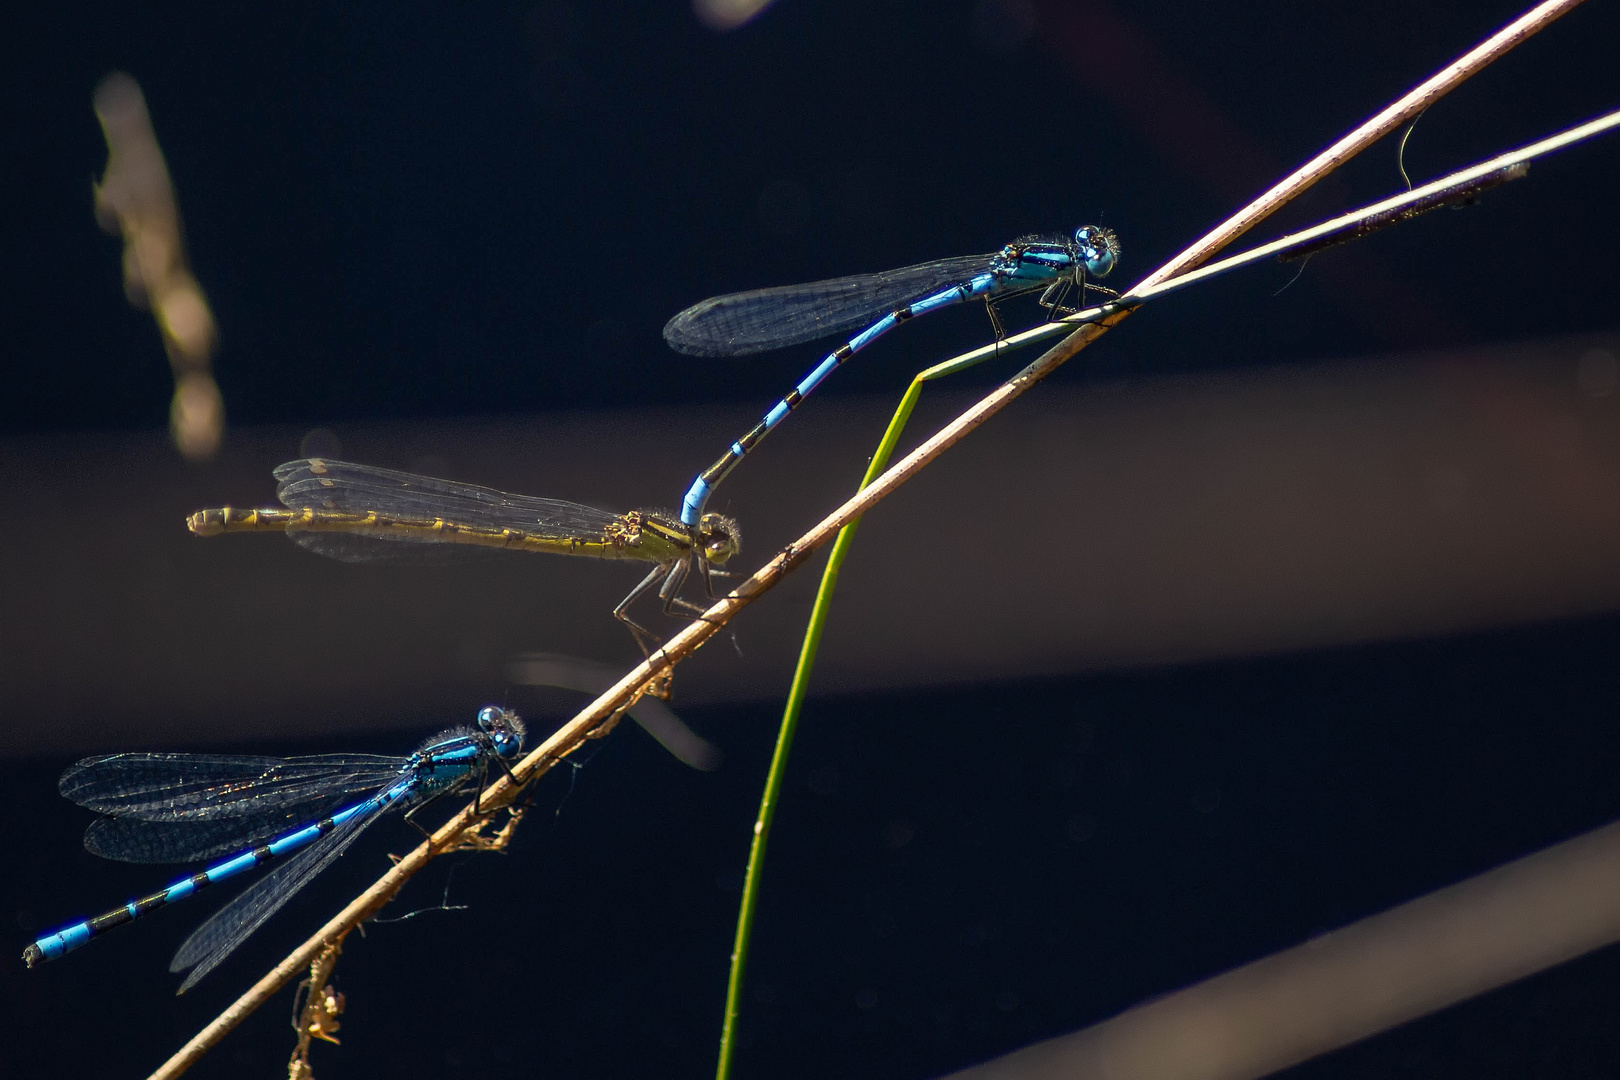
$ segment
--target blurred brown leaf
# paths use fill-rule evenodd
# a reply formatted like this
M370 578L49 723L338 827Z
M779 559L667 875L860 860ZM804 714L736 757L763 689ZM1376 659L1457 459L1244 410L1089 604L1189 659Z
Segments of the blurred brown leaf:
M104 177L93 189L97 219L107 232L122 236L126 246L123 260L125 292L132 306L153 311L177 382L171 410L171 429L176 446L185 457L195 460L211 458L219 447L224 425L224 402L209 369L218 333L205 296L186 263L181 221L169 173L138 83L126 73L114 72L103 80L94 93L94 107L108 144L109 156Z

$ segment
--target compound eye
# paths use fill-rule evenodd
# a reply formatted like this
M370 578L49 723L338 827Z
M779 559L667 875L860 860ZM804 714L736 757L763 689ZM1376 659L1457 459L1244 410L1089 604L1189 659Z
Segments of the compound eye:
M1118 256L1118 244L1110 230L1092 226L1082 226L1074 233L1076 245L1088 272L1092 276L1098 278L1107 276L1115 266Z
M478 726L486 731L495 726L500 718L502 711L495 706L487 706L480 710L477 719Z
M720 566L739 551L739 542L734 523L718 515L709 514L704 516L700 526L700 539L703 555L708 561Z

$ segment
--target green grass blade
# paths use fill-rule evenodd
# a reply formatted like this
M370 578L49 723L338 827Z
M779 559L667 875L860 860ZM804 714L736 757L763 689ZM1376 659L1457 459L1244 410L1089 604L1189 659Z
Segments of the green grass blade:
M734 1058L736 1027L747 956L756 910L760 880L772 821L780 795L787 759L799 719L842 562L846 555L860 521L859 517L840 530L824 570L801 647L799 659L789 691L756 822L745 878L729 975L716 1080L729 1080ZM895 412L859 487L865 488L886 468L925 382L962 370L994 355L991 350L966 362L950 362L922 371L912 381Z

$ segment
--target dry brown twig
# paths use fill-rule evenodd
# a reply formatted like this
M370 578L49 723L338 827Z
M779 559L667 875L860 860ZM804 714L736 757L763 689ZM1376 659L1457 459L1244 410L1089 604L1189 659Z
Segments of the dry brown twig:
M1131 313L1127 307L1080 328L949 423L794 542L678 634L648 660L638 665L512 768L514 776L525 784L544 774L604 724L612 722L643 693L722 628L746 606L762 596L838 534L839 530L871 509L929 463ZM1308 162L1136 285L1132 292L1166 281L1196 267L1344 163L1581 2L1577 0L1546 0L1470 50ZM407 855L261 979L152 1074L150 1080L169 1080L185 1071L231 1029L311 963L329 943L337 941L388 903L407 880L435 857L455 847L461 834L516 797L519 789L504 775L480 795L481 815L468 806Z
M329 981L342 947L343 938L339 937L326 946L311 964L309 973L295 993L293 1028L298 1032L298 1039L288 1065L288 1080L313 1080L313 1071L307 1058L314 1038L337 1045L340 1041L335 1034L340 1027L338 1018L345 1006L344 996L332 988ZM305 994L302 1007L297 1004L299 993Z
M331 985L330 979L351 926L334 938L323 947L310 964L309 973L295 991L293 1028L298 1034L294 1050L288 1064L288 1080L313 1080L314 1073L308 1057L314 1039L338 1045L339 1018L346 1005L345 996ZM459 834L443 852L505 852L524 813L524 807L506 806L507 820L493 832L487 831L494 821L491 815L484 815L477 824Z

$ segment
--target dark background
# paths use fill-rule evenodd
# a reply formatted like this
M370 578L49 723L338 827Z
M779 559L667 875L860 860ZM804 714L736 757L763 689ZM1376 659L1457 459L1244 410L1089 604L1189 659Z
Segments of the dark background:
M162 428L172 385L149 315L128 309L118 284L118 243L95 230L88 192L105 154L88 99L101 75L121 67L142 83L181 200L191 259L222 327L217 372L233 423L311 425L653 403L735 413L739 431L815 353L712 363L671 357L657 335L668 315L705 295L990 249L1021 233L1099 221L1121 232L1127 285L1275 179L1518 12L1502 3L1228 4L782 3L730 35L704 30L683 4L349 5L331 9L43 5L11 16L3 54L5 386L0 425L11 436ZM812 702L795 756L765 884L739 1075L931 1076L1054 1035L1616 817L1613 698L1620 620L1594 621L1151 672ZM738 881L778 702L682 710L730 755L719 774L688 773L630 728L546 785L511 857L466 860L448 896L467 911L431 912L353 940L338 977L351 998L342 1047L320 1049L320 1075L701 1075L712 1067ZM1549 160L1469 213L1440 214L1316 261L1285 293L1292 268L1264 267L1167 300L1056 376L1075 382L1613 329L1616 145L1602 142ZM171 1000L168 952L210 905L155 917L43 971L0 974L0 1074L143 1075L414 836L388 823L190 996ZM1620 1068L1612 950L1298 1069L1299 1075L1598 1076ZM1430 110L1409 143L1407 166L1421 180L1590 117L1620 100L1619 16L1598 3L1580 9ZM168 881L165 871L97 863L76 846L84 818L53 793L64 759L0 764L12 850L0 885L18 949L35 934ZM905 371L983 337L982 316L962 311L914 325L884 361L850 366L835 391L900 390ZM280 1075L290 1042L283 997L226 1040L195 1076ZM1400 188L1391 138L1266 228L1280 231ZM410 749L417 733L393 741L220 746L282 753ZM398 910L434 904L449 870L435 866ZM491 684L487 696L532 712L522 690Z
M222 326L217 373L234 423L317 423L602 405L735 401L740 427L819 352L702 363L668 354L657 332L674 311L714 293L874 269L997 247L1014 236L1100 220L1122 235L1121 278L1137 279L1263 188L1517 13L1515 3L1188 4L1020 6L1010 3L786 3L743 30L720 36L697 25L683 4L552 3L537 6L361 4L323 13L293 8L50 6L8 34L4 272L12 369L0 418L12 431L151 425L165 417L170 385L144 315L126 308L117 288L118 247L90 224L88 185L105 160L88 95L103 73L121 67L141 81L179 195L192 263ZM1616 241L1612 140L1534 165L1535 180L1489 196L1486 211L1448 214L1315 263L1300 282L1273 300L1293 268L1266 267L1176 298L1060 377L1081 379L1113 364L1157 372L1499 340L1509 304L1517 337L1612 327L1609 264ZM1614 14L1589 4L1430 109L1407 148L1410 173L1426 179L1598 114L1615 101ZM1399 190L1393 137L1342 171L1276 224L1302 224ZM908 327L906 349L921 355L983 336L983 315L963 310ZM832 390L895 389L907 367L868 362L842 371Z

